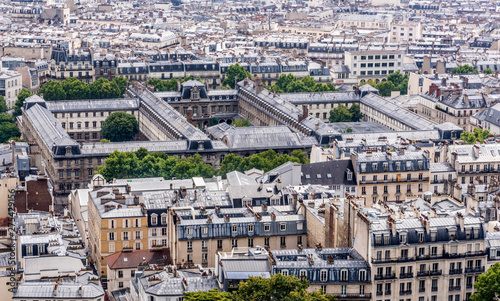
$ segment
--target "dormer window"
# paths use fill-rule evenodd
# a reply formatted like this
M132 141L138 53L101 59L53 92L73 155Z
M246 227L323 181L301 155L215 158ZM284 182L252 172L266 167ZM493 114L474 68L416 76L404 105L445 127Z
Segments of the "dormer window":
M407 242L407 234L405 233L400 233L399 237L400 241L401 244L402 242L402 244Z
M353 177L353 175L352 171L348 170L347 171L347 179L348 181L352 181Z

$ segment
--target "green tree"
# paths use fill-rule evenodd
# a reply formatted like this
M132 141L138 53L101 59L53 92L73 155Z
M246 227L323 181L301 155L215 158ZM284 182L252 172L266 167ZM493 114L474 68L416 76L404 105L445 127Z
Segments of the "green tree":
M168 80L154 79L149 79L148 84L153 86L155 91L177 91L177 79L171 78L173 79Z
M287 93L310 92L316 92L339 91L330 83L324 84L315 82L313 77L307 76L298 81L297 77L291 74L282 74L278 79L275 84L267 88L270 90L279 93Z
M380 83L375 86L378 90L380 95L383 96L390 96L392 91L396 91L397 89L395 85L390 81L386 81Z
M118 87L117 83L113 81L111 82L104 78L100 78L89 85L90 91L90 99L103 99L120 98L121 96L120 88Z
M455 74L463 74L478 73L478 71L471 66L467 64L457 67L452 69L452 73Z
M19 129L14 123L4 122L5 123L0 123L0 143L4 143L8 141L10 139L8 138L19 137L20 133Z
M3 96L0 95L0 113L5 113L8 109L6 102Z
M14 108L14 112L13 115L16 116L20 116L22 113L22 108L24 104L25 99L31 96L32 96L32 94L30 90L23 88L22 88L17 97Z
M402 83L406 76L404 76L400 73L399 69L398 71L392 73L387 76L387 81L389 81L391 82L396 86L400 85Z
M475 301L485 301L496 300L497 297L500 296L500 263L497 262L493 265L484 273L478 276L477 281L473 284L476 291L470 298L470 300Z
M115 178L120 179L129 178L133 178L137 169L139 162L137 157L134 152L120 152L116 150L110 154L109 157L104 160L105 166L100 166L98 169L98 173L100 174L109 181Z
M89 98L90 90L88 85L73 77L69 77L61 82L61 85L63 89L66 93L66 99L68 100L87 99Z
M331 122L349 122L351 121L352 115L350 111L347 107L342 104L340 104L340 105L330 111L330 115L329 120Z
M20 136L20 132L18 127L17 126L14 122L14 118L10 115L4 113L0 113L0 143L5 143L12 138L17 138Z
M102 139L101 138L100 143L109 143L112 142L108 139Z
M146 157L149 153L148 150L142 147L140 148L135 152L137 157L138 157L139 160L141 160Z
M348 127L345 131L345 133L352 133L353 131L352 127Z
M115 82L118 87L120 91L120 95L123 96L125 93L128 86L128 82L126 78L122 76L121 76L113 79L112 82Z
M49 81L46 83L39 89L37 94L43 97L46 101L61 100L67 99L66 93L61 83L53 81Z
M183 300L190 301L232 301L232 294L225 292L219 292L217 288L207 291L190 292L184 293L184 297Z
M360 106L357 104L352 104L350 108L349 107L349 112L351 115L351 122L356 122L360 121L363 117L363 115L360 110Z
M482 71L484 72L482 73L487 74L494 74L494 71L492 69L488 68Z
M247 119L235 119L232 124L233 125L236 127L247 127L251 126L251 124L249 120Z
M233 89L235 89L235 79L236 77L238 82L244 80L245 78L246 77L251 78L251 76L249 72L245 70L245 68L237 63L236 64L232 64L227 70L225 78L223 82L223 86L228 86L232 88Z
M469 144L475 144L478 139L481 143L490 136L494 134L485 129L474 128L473 132L472 133L465 131L461 133L460 139L464 141Z
M108 139L114 142L127 141L132 139L134 135L138 133L139 129L138 123L135 116L124 112L114 112L107 117L103 124L101 131L101 137Z

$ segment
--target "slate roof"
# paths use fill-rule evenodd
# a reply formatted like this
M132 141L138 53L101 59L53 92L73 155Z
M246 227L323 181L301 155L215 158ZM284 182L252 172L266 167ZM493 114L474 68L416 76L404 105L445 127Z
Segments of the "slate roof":
M317 143L317 140L313 137L305 136L299 133L294 133L286 126L272 126L250 127L236 127L220 124L211 127L207 129L207 132L211 134L215 139L221 139L232 149L240 149L244 150L248 149L261 148L267 149L285 147L283 148L298 147L308 148Z
M78 147L78 143L69 137L69 136L57 120L50 111L38 104L36 104L24 111L23 115L33 126L37 130L40 137L45 145L47 149L51 150L54 145L59 146L74 146Z
M430 120L406 109L398 105L388 101L384 99L384 98L373 93L369 93L361 99L361 103L366 106L370 107L386 115L387 115L414 130L432 130L436 124L436 122ZM361 86L363 87L367 85Z
M356 178L351 160L332 160L334 161L329 161L307 164L303 164L301 167L302 176L301 177L301 181L303 185L323 185L327 186L338 185L356 185ZM353 175L351 180L347 180L347 168L351 171Z
M172 274L165 271L155 274L143 277L139 279L139 283L143 286L146 293L155 295L156 296L182 296L186 292L208 291L208 290L219 287L218 286L216 278L212 276L201 276L201 274L178 270L177 272L180 277L174 277ZM149 286L148 279L153 276L160 277L161 282ZM184 280L186 284L183 284Z
M82 112L89 111L87 112L98 111L124 111L137 110L139 107L139 103L138 99L132 98L127 98L123 99L102 99L80 100L75 100L55 101L47 102L47 109L53 112Z
M106 257L105 258L107 264L110 269L118 269L135 268L142 263L147 263L148 265L152 265L163 266L171 264L170 251L167 247L163 249L154 251L149 249L142 250L124 251L119 252Z
M145 90L140 96L142 102L149 107L149 109L155 113L156 117L163 121L166 124L170 125L174 131L178 133L182 138L190 140L210 140L207 136L197 128L188 122L185 117L178 112L171 106L157 97L151 92L149 90Z
M14 298L20 299L24 298L31 299L29 298L54 299L54 290L57 285L57 298L66 299L93 299L104 295L104 291L101 286L93 283L84 284L74 283L61 283L57 284L49 282L25 282L20 284L18 288L14 293ZM80 285L82 288L81 295L79 291Z

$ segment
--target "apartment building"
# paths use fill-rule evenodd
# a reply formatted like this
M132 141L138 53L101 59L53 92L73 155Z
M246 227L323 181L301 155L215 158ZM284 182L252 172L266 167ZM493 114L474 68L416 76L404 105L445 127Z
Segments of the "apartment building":
M171 255L174 263L184 263L201 264L205 266L216 266L215 258L209 254L214 254L218 251L229 252L233 248L262 246L273 249L290 248L300 245L307 245L307 230L305 218L302 214L296 214L293 206L269 206L264 204L258 207L254 207L227 209L217 207L213 209L176 210L173 214L168 226Z
M420 96L420 100L417 106L417 113L437 123L450 122L460 127L465 131L472 131L475 125L476 124L471 124L472 116L486 110L488 106L484 95L480 94L477 95L466 93L460 88L455 85L449 88L440 88L434 84L429 87L429 93Z
M88 209L88 215L89 219L88 226L89 256L94 263L99 275L105 283L107 280L107 267L105 258L110 255L125 250L138 250L147 249L148 243L147 213L144 207L140 205L138 196L132 196L129 191L129 188L125 185L103 186L95 185L93 189L89 194Z
M147 269L161 270L167 265L171 264L170 256L170 252L168 248L164 248L164 249L152 251L148 249L142 250L133 250L127 249L108 256L105 258L107 266L107 288L109 292L130 288L130 281L134 279L136 272L142 269L149 268Z
M337 22L336 27L341 28L369 29L376 30L385 30L389 29L392 20L392 16L388 15L378 14L374 15L356 14L342 14Z
M392 43L404 43L413 42L422 39L422 23L405 22L403 23L393 23L390 25L389 42Z
M359 228L363 233L356 234L355 248L359 250L371 250L361 255L371 262L373 300L447 300L451 301L468 300L474 290L473 285L479 275L484 272L487 262L486 245L483 222L480 217L463 216L458 212L456 216L436 217L432 212L427 216L415 209L412 216L402 216L397 213L380 215L373 209L366 209L364 213L360 211ZM363 245L368 244L368 249Z
M377 82L382 80L392 73L399 71L402 73L404 56L403 52L395 50L373 50L368 51L349 51L345 52L345 64L352 73L352 76L357 78L360 83L372 79L376 80Z
M473 145L449 145L445 150L446 154L445 158L457 172L457 184L498 184L498 174L500 170L500 146L498 143L488 144L479 144L477 143Z
M22 88L22 75L17 72L9 70L0 70L0 96L3 96L4 99L9 110L10 109L14 108L15 103L17 99L17 95L18 95Z
M92 56L90 52L86 51L71 53L66 48L54 48L52 51L50 60L49 79L57 81L61 81L67 78L72 77L77 78L83 82L89 84L93 82L94 78L94 74L92 60Z
M363 153L355 153L351 155L352 163L355 168L358 196L367 197L366 205L375 204L379 201L387 202L392 201L400 202L409 196L417 196L422 197L424 192L429 190L430 165L429 152L425 151L411 150L400 149L396 151L388 151L385 153L367 151Z
M105 293L98 280L89 281L88 283L59 282L53 283L55 282L38 281L34 282L25 282L19 285L19 286L14 293L12 300L35 300L42 299L48 301L68 300L69 299L73 300L92 301L101 301L105 300Z

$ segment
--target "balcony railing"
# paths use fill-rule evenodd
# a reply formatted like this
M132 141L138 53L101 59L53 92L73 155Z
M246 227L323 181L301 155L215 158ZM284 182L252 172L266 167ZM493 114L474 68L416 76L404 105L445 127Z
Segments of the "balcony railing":
M459 291L461 290L461 286L450 286L449 289L449 291Z
M472 289L473 288L473 284L466 284L466 289Z
M419 290L419 292L425 292L425 287L420 287Z
M432 275L442 275L442 270L437 270L437 269L435 270L431 270L430 273Z
M411 273L400 273L400 279L411 278L413 278L413 272Z
M405 291L400 291L400 295L411 295L412 294L412 290L403 290Z
M466 268L465 269L465 273L481 273L485 271L485 267L483 265L482 267Z
M438 287L433 287L432 286L431 291L434 292L438 291Z
M463 273L463 269L461 268L459 269L450 269L449 272L450 275L457 274L461 274Z
M417 272L417 277L421 277L428 276L430 275L430 271L428 270L422 270Z
M371 299L371 293L360 294L352 293L348 293L346 294L342 294L338 296L339 301L340 300L347 299Z
M378 296L382 296L383 295L383 291L377 291L376 294Z

